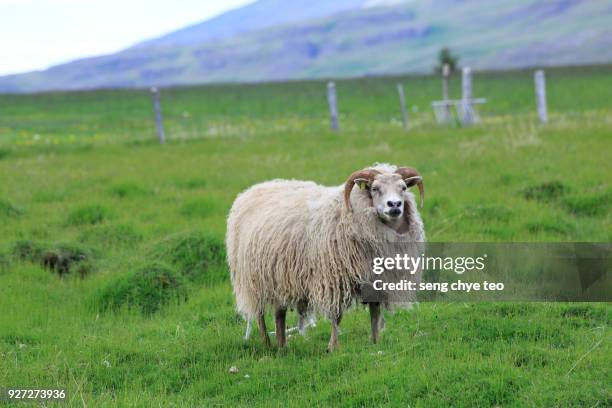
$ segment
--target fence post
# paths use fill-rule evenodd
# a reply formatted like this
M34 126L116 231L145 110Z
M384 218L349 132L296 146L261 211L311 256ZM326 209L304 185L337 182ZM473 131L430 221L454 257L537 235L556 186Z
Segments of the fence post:
M473 124L474 120L472 106L472 75L470 67L464 67L462 71L462 96L463 118L463 124L469 125Z
M337 100L335 83L331 81L327 85L327 96L330 114L330 126L332 130L336 131L339 129L338 116Z
M402 113L403 127L404 129L408 129L408 117L405 99L404 90L402 85L398 83L397 86L400 101L400 105Z
M449 86L450 68L449 64L444 64L442 68L443 83L442 84L442 99L444 102L444 122L449 123L451 118L451 114L449 102Z
M153 105L155 113L156 127L159 140L160 144L165 143L165 136L163 124L163 119L161 109L160 98L160 94L158 88L152 86L151 91L153 99Z
M543 70L538 70L534 72L535 89L536 93L537 109L539 119L542 124L546 124L548 120L547 110L546 89L545 79L545 75Z

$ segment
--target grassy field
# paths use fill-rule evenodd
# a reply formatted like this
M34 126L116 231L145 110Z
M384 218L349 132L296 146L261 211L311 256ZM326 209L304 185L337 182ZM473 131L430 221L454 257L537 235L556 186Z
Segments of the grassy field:
M149 95L143 91L105 91L16 96L0 95L0 387L67 388L70 406L584 406L612 406L612 345L609 304L495 303L428 303L387 317L387 327L378 346L369 342L369 318L365 310L355 309L343 320L339 351L325 354L330 325L322 319L306 338L292 337L286 350L266 349L256 335L249 343L242 340L244 324L236 314L222 250L226 215L237 193L256 182L279 177L309 179L332 185L341 184L352 171L379 161L413 166L423 173L428 197L422 212L429 241L475 242L486 241L612 241L612 161L612 75L607 67L548 71L550 124L545 127L536 124L531 72L476 75L475 96L488 98L481 125L465 129L436 127L428 104L440 94L437 78L376 78L338 82L342 132L335 134L327 130L324 82L202 87L161 90L169 143L156 145ZM411 130L402 130L394 86L404 82L411 109ZM63 279L40 264L62 258L67 275ZM458 98L457 78L452 90Z

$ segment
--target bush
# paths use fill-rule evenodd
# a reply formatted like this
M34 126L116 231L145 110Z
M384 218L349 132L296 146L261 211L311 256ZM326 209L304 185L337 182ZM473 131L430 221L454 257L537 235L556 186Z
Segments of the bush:
M153 314L172 302L187 301L187 293L184 278L171 267L158 262L154 262L145 265L133 272L119 278L102 289L98 294L97 305L101 311L116 311L123 307L131 309L137 309L145 315Z
M197 232L177 235L167 238L155 246L151 252L151 256L155 259L166 262L178 268L178 270L191 280L202 282L206 281L210 283L217 282L225 279L227 275L223 267L225 259L225 247L223 241L215 236Z
M569 190L569 188L559 181L551 181L525 188L522 192L524 197L527 199L547 202L556 200L567 193Z
M96 225L82 231L78 238L82 241L95 243L107 247L132 247L142 241L143 235L135 230L131 225L125 224L120 224L118 225Z
M67 221L68 224L77 226L90 224L93 225L101 223L110 217L110 211L106 208L97 204L91 204L78 207L72 210L69 215Z

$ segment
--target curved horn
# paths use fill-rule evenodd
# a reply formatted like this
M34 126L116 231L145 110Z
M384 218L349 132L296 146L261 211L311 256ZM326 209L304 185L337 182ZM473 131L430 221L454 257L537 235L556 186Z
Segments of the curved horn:
M344 193L344 199L345 205L348 211L352 213L352 208L350 202L350 195L356 179L364 178L362 179L368 179L370 183L373 181L376 176L380 174L380 172L376 170L372 169L366 169L354 172L347 180L345 184Z
M401 175L404 180L411 179L409 184L408 182L408 188L416 184L419 190L420 198L420 207L422 208L424 203L425 191L424 193L423 178L415 169L407 167L399 167L396 171L397 174Z

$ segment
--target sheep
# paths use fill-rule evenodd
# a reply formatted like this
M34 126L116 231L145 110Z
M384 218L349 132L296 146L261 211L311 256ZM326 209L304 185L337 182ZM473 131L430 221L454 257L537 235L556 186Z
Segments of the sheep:
M279 348L286 346L285 325L287 308L297 308L301 316L311 310L325 315L332 322L332 330L327 350L332 352L338 345L338 329L343 314L360 296L360 287L372 279L371 258L389 251L393 244L399 242L421 243L425 241L424 227L413 195L407 188L418 185L422 207L424 198L424 187L421 175L415 169L385 164L379 164L354 172L342 185L335 187L322 186L310 181L283 180L279 179L257 184L238 195L229 213L226 238L227 256L237 311L247 320L247 336L249 322L256 320L262 339L266 345L270 345L264 318L265 307L272 306L275 312L276 336ZM383 321L379 301L369 303L372 328L372 340L375 344Z

